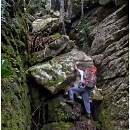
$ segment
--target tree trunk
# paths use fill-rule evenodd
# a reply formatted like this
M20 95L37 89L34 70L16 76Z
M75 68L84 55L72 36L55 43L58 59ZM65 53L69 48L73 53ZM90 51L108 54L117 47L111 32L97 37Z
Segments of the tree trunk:
M67 19L71 19L72 11L72 0L68 0L67 5L67 11L66 15Z
M84 0L81 0L81 16L85 15L84 14Z
M64 9L64 0L61 0L60 5L60 22L63 23L64 21L65 12Z
M48 0L48 2L49 8L48 6L50 12L51 10L51 0Z
M48 13L51 11L51 0L47 0L49 1L46 1L46 6L45 6Z
M39 11L41 6L41 1L38 1L37 5L38 9Z
M60 24L60 33L62 34L66 34L65 30L64 19L65 15L64 6L64 0L61 0L60 3L60 22L59 20Z

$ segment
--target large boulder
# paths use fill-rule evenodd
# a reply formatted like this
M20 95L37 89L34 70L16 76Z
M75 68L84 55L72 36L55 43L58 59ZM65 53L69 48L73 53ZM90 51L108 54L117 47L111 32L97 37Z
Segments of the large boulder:
M55 122L68 121L70 120L79 118L81 115L81 104L77 102L74 104L76 104L75 108L74 106L72 110L72 106L67 104L66 101L66 99L64 95L59 95L59 96L52 98L54 99L48 100L48 114L47 112L48 118L48 122Z
M44 88L45 88L52 93L56 93L57 91L61 89L72 80L74 76L73 72L73 68L74 64L78 64L83 68L90 64L94 64L93 63L92 59L83 52L81 51L76 50L78 49L73 49L71 52L55 57L51 60L45 63L41 63L29 68L27 71L29 76L33 79L40 85Z
M47 17L46 19L46 17L41 19L37 19L34 21L33 22L32 24L33 28L32 32L34 32L32 33L37 32L42 30L46 30L52 33L52 30L55 28L57 28L58 22L58 18Z
M49 43L45 46L45 49L41 50L41 51L30 54L30 58L29 61L31 65L41 62L44 60L49 59L47 58L52 58L59 54L60 53L64 50L66 50L66 52L71 50L72 49L74 45L73 41L69 40L69 37L65 35L53 34L55 35L51 35L51 36L53 40L53 42Z

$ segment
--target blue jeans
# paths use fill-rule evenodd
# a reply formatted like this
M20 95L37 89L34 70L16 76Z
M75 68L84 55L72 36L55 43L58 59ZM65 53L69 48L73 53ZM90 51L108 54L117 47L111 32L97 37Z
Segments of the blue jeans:
M90 107L89 96L88 90L85 90L87 89L82 87L82 86L76 86L78 87L73 87L69 89L69 94L70 100L74 101L74 94L77 93L81 94L82 96L82 97L84 104L86 112L89 114L91 113Z

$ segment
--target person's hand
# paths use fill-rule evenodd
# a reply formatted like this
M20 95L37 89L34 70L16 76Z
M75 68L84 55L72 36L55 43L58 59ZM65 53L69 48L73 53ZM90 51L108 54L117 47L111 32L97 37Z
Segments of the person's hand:
M77 70L78 70L78 69L77 65L74 65L74 69Z

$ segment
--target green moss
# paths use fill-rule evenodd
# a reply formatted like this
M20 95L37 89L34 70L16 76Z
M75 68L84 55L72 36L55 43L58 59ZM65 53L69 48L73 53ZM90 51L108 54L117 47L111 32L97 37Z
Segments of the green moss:
M106 95L104 98L103 102L102 103L96 110L97 115L95 115L96 120L98 120L101 124L102 129L107 130L113 130L114 129L112 125L111 124L111 118L109 112L108 105L109 107L111 103L110 98L113 98L108 96L110 95Z
M55 39L61 36L59 33L56 33L51 36Z
M62 108L60 102L58 101L63 101L63 98L61 97L57 97L59 98L56 98L48 102L48 107L49 105L48 109L49 111L48 115L49 113L49 120L50 122L55 121L59 121L57 122L63 121L67 121L69 119L69 115L68 111L64 108Z
M67 122L54 122L43 126L42 130L70 130L71 127L72 129L73 125L74 124Z
M64 50L64 53L70 52L72 50L74 46L74 42L72 41L70 41L67 45Z
M65 79L63 78L65 77L60 76L59 74L52 70L51 71L52 75L52 79L48 79L45 83L45 86L52 86L56 85Z
M29 56L29 62L32 66L35 62L36 64L36 62L38 59L36 55L32 54L30 55Z
M27 12L32 15L34 14L36 9L35 5L30 5L30 3L27 7Z
M2 40L4 44L6 44L10 45L10 41L8 37L7 36L7 35L3 29L2 31Z
M9 71L13 72L13 76L11 76L2 80L2 89L1 96L2 94L1 112L2 110L1 117L2 119L1 126L3 130L14 130L23 129L27 130L30 126L31 122L30 115L30 103L28 93L28 87L26 83L26 75L24 72L25 68L25 64L27 68L27 63L26 63L28 58L26 43L28 35L26 34L27 30L28 30L26 21L26 17L23 11L24 8L20 8L19 6L24 6L23 3L19 3L18 7L19 7L18 9L16 5L16 7L12 12L14 16L12 19L9 15L7 19L7 24L2 23L2 55L1 53L2 59L6 59L9 63L7 67ZM15 3L12 5L14 6L17 4ZM20 9L22 9L22 12L21 11Z
M16 53L18 48L17 47L18 45L16 41L12 35L11 34L10 44L16 49Z
M102 123L102 128L106 130L113 130L113 128L110 124L110 120L111 120L109 116L109 112L108 114L105 109L103 110L102 110L98 117L100 123L101 121Z
M65 76L66 76L64 72L63 72L61 68L59 68L58 64L50 63L51 64L46 64L39 69L39 66L37 70L37 66L30 68L29 69L28 71L27 69L27 73L35 72L33 74L34 78L36 74L37 75L38 75L42 77L41 79L40 77L40 80L41 84L45 86L46 87L50 87L54 86L56 87L60 85L60 83L64 81L65 80ZM52 68L49 68L50 67ZM37 81L37 78L36 79Z
M22 86L15 81L16 80L12 78L8 78L3 80L4 88L3 90L2 88L2 112L1 116L2 122L2 129L12 130L16 130L21 128L27 129L27 125L31 124L30 123L30 120L27 120L30 118L26 118L30 116L30 104L27 95L26 97L26 93L28 93L27 86L24 86L25 84ZM25 102L26 100L26 104L22 104ZM24 127L23 125L24 123Z
M62 110L64 109L58 108L57 110L58 118L60 121L64 120L62 121L67 121L68 117L68 115L67 111Z
M12 56L15 56L16 55L14 50L12 46L10 45L5 46L7 47L7 53Z

